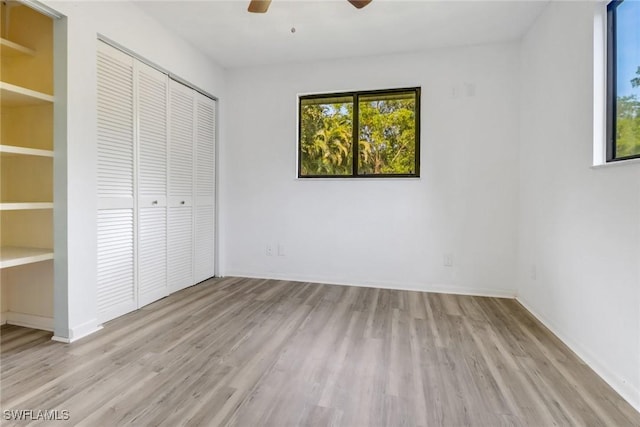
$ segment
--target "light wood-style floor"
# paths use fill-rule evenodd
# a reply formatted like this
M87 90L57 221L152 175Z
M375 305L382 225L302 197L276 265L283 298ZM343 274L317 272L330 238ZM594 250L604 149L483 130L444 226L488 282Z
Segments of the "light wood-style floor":
M225 277L204 282L109 323L100 332L70 345L50 341L50 334L12 326L2 327L1 370L2 409L69 410L70 420L53 422L49 425L108 426L130 424L138 426L218 425L385 426L640 426L640 415L514 300Z

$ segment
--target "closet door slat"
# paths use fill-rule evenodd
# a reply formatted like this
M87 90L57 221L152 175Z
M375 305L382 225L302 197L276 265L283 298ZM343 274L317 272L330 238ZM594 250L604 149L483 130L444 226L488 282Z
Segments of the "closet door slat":
M169 288L170 292L175 292L194 284L193 275L193 212L191 206L168 207L168 274Z
M97 95L97 189L98 197L97 228L97 299L98 319L102 322L112 319L137 308L134 231L136 226L134 213L135 179L134 173L135 149L134 62L132 58L100 41L98 48L97 67L98 90Z
M168 95L168 76L140 62L136 62L138 121L138 245L138 306L143 306L168 295L167 272L167 214L166 197L167 193Z
M100 42L98 53L97 129L97 175L98 197L112 197L133 198L134 194L134 115L133 92L134 79L133 68L133 59L109 46Z
M143 306L168 295L169 291L167 285L167 208L146 207L139 209L138 234L139 241L138 252L138 258L139 280L138 284L139 306Z
M169 197L192 197L193 193L194 140L194 120L195 108L194 91L180 83L170 80L170 111L169 170Z
M133 225L133 209L103 209L98 211L97 228L97 297L98 319L102 322L112 319L137 308L135 287Z
M197 93L196 98L196 127L195 150L196 154L195 171L195 242L194 265L195 282L199 282L214 276L215 243L215 219L214 215L215 207L215 141L216 137L215 118L216 101Z
M168 284L170 292L174 292L194 284L193 260L194 246L193 202L194 182L194 146L195 124L195 91L171 79L169 85L169 147L168 216Z

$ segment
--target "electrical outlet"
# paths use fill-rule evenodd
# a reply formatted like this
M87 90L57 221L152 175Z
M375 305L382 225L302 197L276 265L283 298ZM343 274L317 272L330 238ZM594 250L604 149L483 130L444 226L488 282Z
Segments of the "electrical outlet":
M283 244L278 243L277 248L277 255L280 256L285 256L285 248Z
M266 247L266 255L268 256L272 256L273 254L273 248L271 244L267 244Z
M444 254L443 259L443 265L447 267L452 267L453 265L453 255L451 254Z
M465 83L465 92L467 97L474 97L476 93L476 87L474 83Z

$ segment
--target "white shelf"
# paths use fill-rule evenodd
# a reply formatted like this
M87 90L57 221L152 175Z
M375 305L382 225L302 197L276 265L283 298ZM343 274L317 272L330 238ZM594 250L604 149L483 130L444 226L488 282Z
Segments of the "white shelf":
M49 209L53 209L53 202L6 202L4 203L0 203L0 211L17 210L26 210Z
M54 102L54 97L50 95L4 82L0 82L0 99L3 107L23 106L28 105L34 105Z
M21 155L34 156L49 157L53 157L53 151L51 150L36 149L16 146L4 145L0 145L0 154L11 155Z
M44 261L53 259L53 253L51 249L32 248L22 247L15 247L9 246L7 247L0 247L0 268L5 268Z
M2 57L30 56L35 56L36 52L34 50L19 44L4 38L0 38L0 50Z

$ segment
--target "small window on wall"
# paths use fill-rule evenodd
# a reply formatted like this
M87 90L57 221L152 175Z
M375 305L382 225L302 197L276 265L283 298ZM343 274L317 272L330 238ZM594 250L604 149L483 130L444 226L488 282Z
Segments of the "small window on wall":
M636 158L640 158L640 1L628 0L624 1L612 1L607 8L608 27L607 38L607 161L611 162Z
M298 130L298 174L299 178L330 177L419 177L420 88L387 90L328 94L308 95L299 97Z

